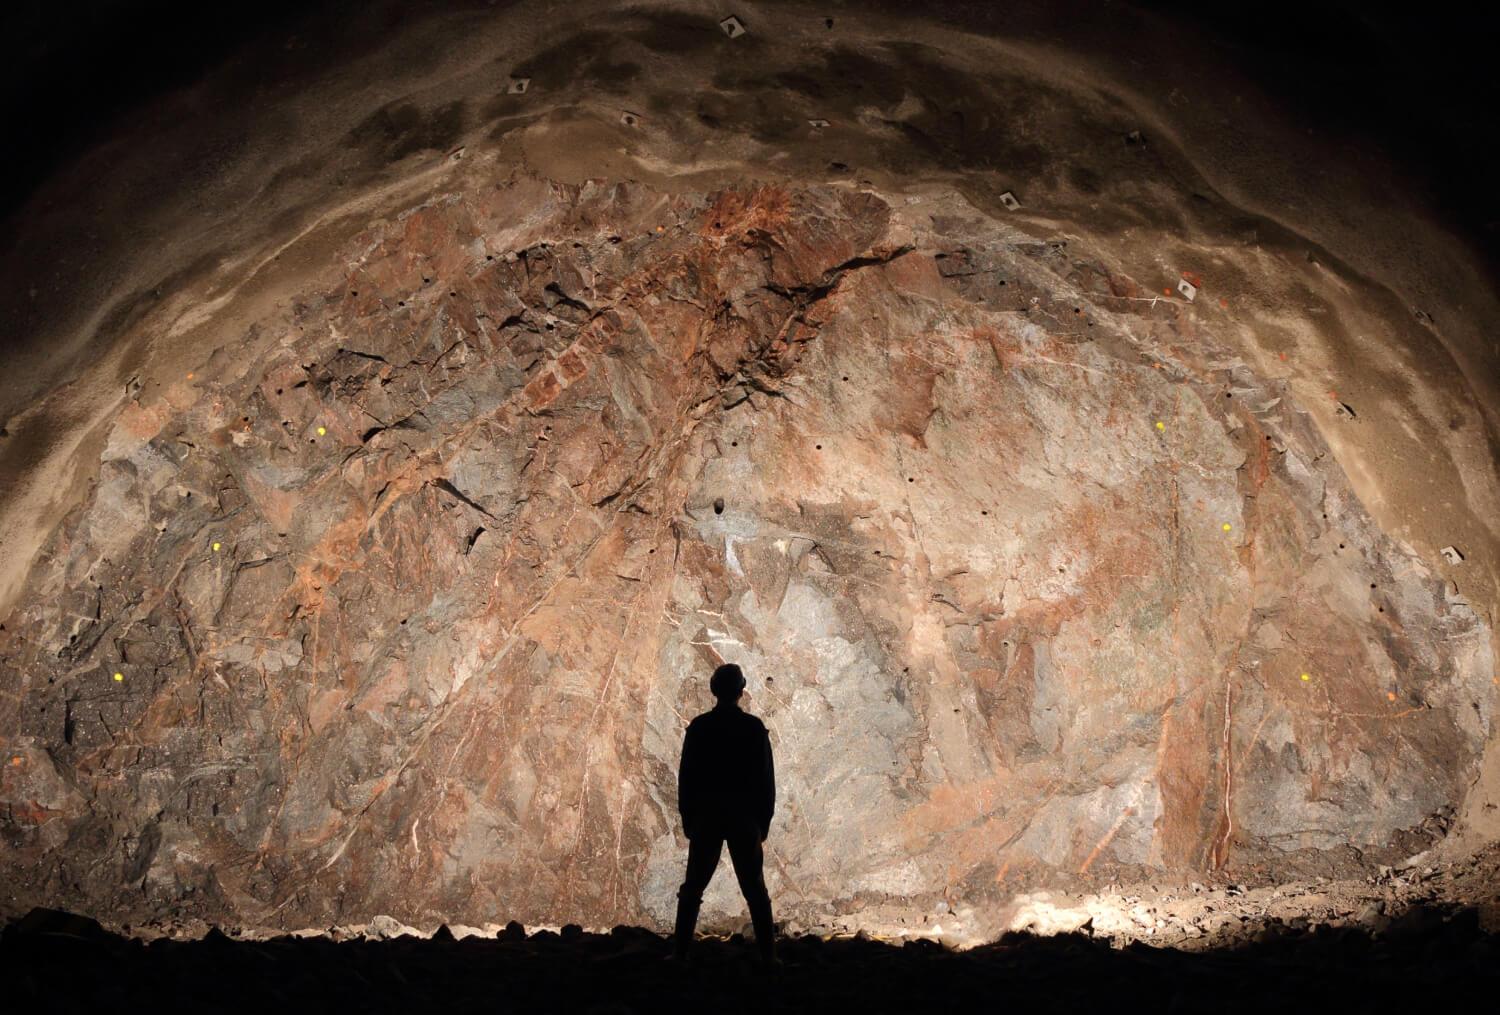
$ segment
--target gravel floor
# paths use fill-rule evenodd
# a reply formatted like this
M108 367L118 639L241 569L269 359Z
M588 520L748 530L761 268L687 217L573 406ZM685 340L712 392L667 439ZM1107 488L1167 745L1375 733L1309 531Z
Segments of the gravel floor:
M1376 936L1360 929L1267 929L1256 942L1231 950L1191 953L1136 944L1120 949L1083 934L1037 937L1013 934L996 943L958 953L924 940L898 946L866 938L795 937L782 940L782 966L768 976L758 968L750 941L702 939L686 967L669 961L670 942L653 932L627 927L595 935L572 928L457 940L443 930L431 938L336 941L323 937L236 941L215 930L202 939L144 941L112 935L86 919L39 911L9 927L0 941L0 966L10 1010L31 1012L210 1011L236 1010L393 1012L444 1011L648 1013L659 1011L828 1011L853 1006L869 1012L980 1010L1074 1011L1113 1008L1216 1012L1262 1010L1396 1011L1466 995L1491 996L1500 985L1500 941L1482 930L1476 909L1422 908Z

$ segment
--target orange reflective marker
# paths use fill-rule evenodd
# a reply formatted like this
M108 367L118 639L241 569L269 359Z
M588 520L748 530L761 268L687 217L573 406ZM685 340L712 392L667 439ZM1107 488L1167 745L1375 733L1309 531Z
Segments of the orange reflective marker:
M10 763L14 766L18 766L22 764L23 759L19 756L13 756Z
M185 379L191 380L195 377L193 372L188 372Z
M1397 696L1395 692L1387 692L1387 696L1388 700L1392 702L1396 701Z

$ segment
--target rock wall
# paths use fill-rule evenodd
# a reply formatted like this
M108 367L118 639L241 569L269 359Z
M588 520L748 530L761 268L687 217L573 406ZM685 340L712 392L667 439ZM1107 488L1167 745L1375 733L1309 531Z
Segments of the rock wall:
M781 790L766 866L781 916L872 913L889 922L959 904L982 908L1022 885L1199 872L1349 844L1376 849L1459 804L1491 729L1490 630L1447 585L1369 519L1314 423L1283 381L1256 374L1183 300L978 211L946 186L904 196L853 183L672 192L607 180L569 186L524 174L451 189L363 232L313 273L297 297L222 343L207 377L182 376L156 401L131 401L111 422L96 484L47 543L0 635L0 723L8 748L0 784L9 908L43 901L131 918L169 913L294 926L393 914L404 921L667 922L685 849L675 818L675 767L685 720L708 705L707 673L721 659L745 665L749 706L771 727ZM710 920L740 911L731 878L719 876L706 905Z

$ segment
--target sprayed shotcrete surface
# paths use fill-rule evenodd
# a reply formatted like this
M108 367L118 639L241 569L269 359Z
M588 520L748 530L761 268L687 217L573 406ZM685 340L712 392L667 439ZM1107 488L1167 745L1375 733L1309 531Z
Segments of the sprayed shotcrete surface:
M956 82L932 53L865 38L813 60L822 84L782 87L772 108L735 100L765 89L729 67L684 127L649 100L575 106L545 92L547 59L514 62L534 83L522 96L490 78L484 114L387 106L347 138L368 163L364 191L215 266L184 272L174 293L117 321L122 336L68 390L13 416L7 466L27 480L7 503L8 581L0 641L4 910L63 904L120 919L179 917L289 927L369 920L665 925L683 860L673 781L684 721L707 704L703 678L717 660L741 661L776 748L781 791L767 874L781 914L811 927L843 920L890 930L938 910L950 930L977 937L1009 926L1018 893L1145 879L1280 878L1373 869L1424 849L1475 802L1496 694L1482 506L1495 498L1485 415L1451 359L1342 415L1327 374L1345 364L1371 390L1422 353L1350 337L1385 318L1397 336L1422 327L1389 291L1274 223L1187 193L1171 147L1125 143L1127 117L1101 98L998 72ZM1371 476L1369 441L1398 456L1405 440L1470 485L1442 518L1465 528L1475 582L1459 592L1424 529L1399 524L1417 481ZM686 75L681 21L537 49L592 54L594 78L646 48ZM739 912L732 879L720 877L705 904L710 920ZM60 420L81 391L95 397L49 446L31 428ZM1084 152L1067 172L1046 168L1068 137ZM1191 303L1174 287L1185 274L1202 284ZM1095 144L1114 174L1084 169ZM1434 396L1437 374L1466 393ZM1026 94L1025 115L993 114ZM447 91L486 94L463 75Z

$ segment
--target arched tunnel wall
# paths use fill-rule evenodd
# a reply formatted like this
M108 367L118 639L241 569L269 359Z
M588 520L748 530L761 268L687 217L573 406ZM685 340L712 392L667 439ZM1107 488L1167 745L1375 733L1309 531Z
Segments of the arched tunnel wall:
M5 392L0 732L8 909L49 901L125 919L170 913L292 926L369 918L666 923L681 868L674 779L684 720L707 706L706 674L720 659L742 662L776 748L781 794L766 867L782 913L894 926L941 903L966 934L990 933L1017 891L1228 869L1263 878L1389 862L1442 838L1462 849L1493 838L1495 297L1485 271L1376 161L1319 147L1227 69L1208 69L1166 20L1128 16L1143 50L1183 53L1172 66L1143 69L1039 19L1004 34L771 4L740 12L749 31L729 39L708 7L576 5L440 11L327 68L288 39L296 87L260 83L247 59L137 115L21 210L3 269L22 343ZM708 897L712 914L736 911L727 878Z

